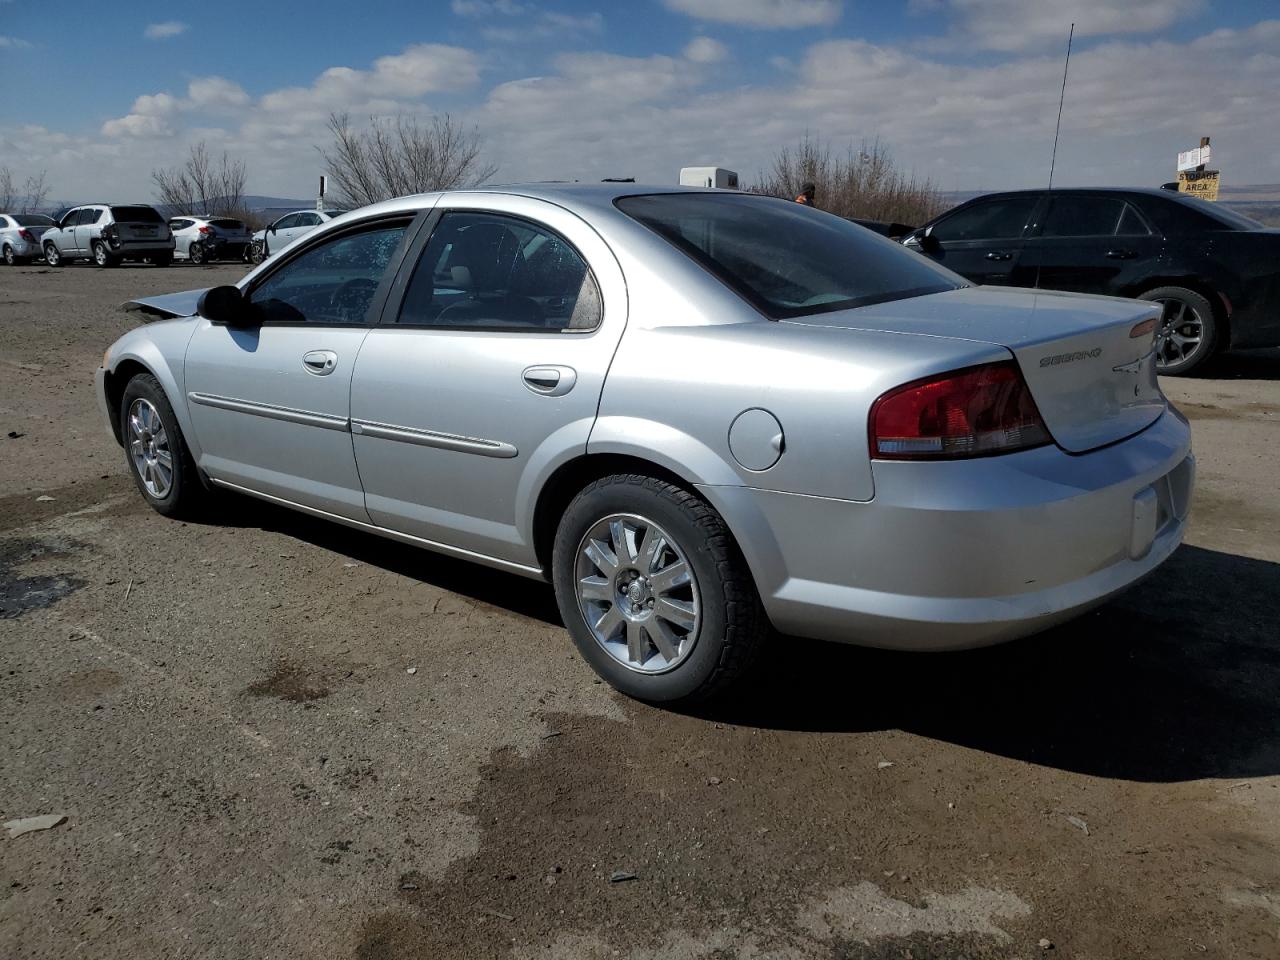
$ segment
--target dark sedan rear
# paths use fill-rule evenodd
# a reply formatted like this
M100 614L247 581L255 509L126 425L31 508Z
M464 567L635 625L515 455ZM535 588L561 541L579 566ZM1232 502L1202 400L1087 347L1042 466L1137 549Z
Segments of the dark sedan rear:
M1280 232L1224 207L1159 189L1066 189L1003 193L974 198L909 234L903 242L977 283L1106 294L1160 302L1165 305L1157 345L1159 368L1165 374L1186 374L1198 368L1215 353L1228 348L1280 346Z

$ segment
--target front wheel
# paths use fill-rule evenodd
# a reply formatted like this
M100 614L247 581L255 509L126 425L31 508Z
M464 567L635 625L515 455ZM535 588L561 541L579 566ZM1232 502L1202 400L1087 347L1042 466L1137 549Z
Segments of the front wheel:
M17 266L21 261L14 251L11 245L5 243L3 250L3 259L5 264L9 266Z
M1190 374L1208 360L1218 349L1218 325L1211 302L1199 293L1184 287L1171 286L1152 289L1139 295L1139 299L1162 304L1162 311L1155 343L1157 367L1159 373L1172 376Z
M266 259L265 244L263 240L254 240L249 247L246 255L249 262L255 265L262 263Z
M51 267L57 267L64 266L67 262L58 249L55 244L51 242L44 245L45 262Z
M125 387L119 413L126 458L132 476L143 497L157 512L170 517L188 517L198 514L207 504L209 496L202 483L171 406L159 382L151 374L137 374Z
M188 256L192 264L201 265L207 263L207 254L203 243L197 242L190 245Z
M768 623L748 568L724 522L710 506L688 491L660 479L639 475L615 475L593 482L578 494L562 517L553 549L552 572L560 612L581 654L598 674L622 693L651 702L697 702L724 691L753 661L768 633Z

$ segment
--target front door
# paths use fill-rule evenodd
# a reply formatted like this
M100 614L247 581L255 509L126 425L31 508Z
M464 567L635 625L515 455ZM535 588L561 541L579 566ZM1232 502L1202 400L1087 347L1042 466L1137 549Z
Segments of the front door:
M359 224L328 236L288 257L244 291L258 323L250 328L233 328L201 320L188 348L185 371L188 409L201 450L200 468L215 479L347 518L368 521L351 442L349 418L351 379L359 350L367 335L409 226L410 217Z
M1149 262L1159 254L1162 241L1149 228L1138 212L1120 196L1074 193L1053 194L1038 230L1023 243L1022 269L1033 278L1034 285L1043 289L1118 295L1125 286L1125 276L1153 273Z
M97 222L104 216L104 210L100 208L86 208L82 210L75 229L75 244L77 256L88 256L92 250L92 244Z
M369 514L378 525L515 564L535 566L529 505L543 478L568 457L584 453L608 366L625 323L626 297L621 272L609 248L583 221L558 206L531 199L502 198L502 212L493 210L493 197L454 200L402 269L403 295L394 296L361 352L352 387L352 432Z
M1039 198L1032 193L981 201L966 205L936 222L930 231L931 244L923 246L914 236L907 245L920 251L977 284L1024 285L1019 264L1024 229L1030 222Z

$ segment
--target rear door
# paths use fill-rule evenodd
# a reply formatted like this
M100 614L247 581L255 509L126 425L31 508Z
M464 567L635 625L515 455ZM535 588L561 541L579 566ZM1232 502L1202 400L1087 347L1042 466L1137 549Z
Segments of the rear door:
M942 218L933 225L929 235L937 245L922 247L919 240L913 239L907 245L922 252L977 284L1019 285L1023 282L1019 264L1024 230L1031 222L1039 200L1039 195L1026 194L1008 197L977 200Z
M1137 210L1120 195L1071 192L1050 195L1046 211L1023 245L1021 267L1024 273L1033 277L1032 284L1043 289L1118 295L1125 289L1127 278L1139 272L1150 272L1150 263L1160 252L1162 241L1149 227Z
M362 348L352 386L352 432L369 514L378 525L515 564L535 566L530 508L535 490L557 465L585 451L608 366L626 321L626 289L614 255L589 225L561 207L534 199L503 197L498 210L493 196L454 197L406 263L382 321Z
M342 517L368 522L351 442L349 418L351 378L357 355L384 298L413 216L399 216L356 224L286 257L244 291L261 324L251 328L232 328L200 319L188 348L185 367L188 410L202 451L200 466L214 479Z

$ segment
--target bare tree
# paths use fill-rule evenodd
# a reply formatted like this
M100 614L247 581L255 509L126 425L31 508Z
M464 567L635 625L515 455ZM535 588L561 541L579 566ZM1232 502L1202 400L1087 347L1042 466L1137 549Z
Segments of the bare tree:
M42 207L48 192L45 171L27 177L24 183L19 187L11 169L6 166L0 168L0 211L16 213L25 213L37 211Z
M159 203L173 208L172 212L198 214L206 216L235 216L243 219L247 213L244 201L244 192L247 179L247 169L244 160L230 158L225 151L216 159L210 153L204 140L191 146L187 160L180 167L152 170L152 180L156 187Z
M912 172L904 172L896 163L890 150L878 140L863 143L856 151L851 144L843 155L833 153L829 144L807 134L793 147L783 147L775 157L772 169L749 189L755 192L794 199L805 182L815 183L817 206L837 215L916 225L925 222L946 208L947 204L931 181L919 178Z
M398 114L393 118L372 118L367 129L353 129L348 113L330 114L328 126L334 141L329 150L318 147L337 189L338 199L351 206L360 206L404 195L479 184L492 178L497 168L482 161L483 142L477 129L468 129L448 115L433 117L429 125L420 124L415 117Z

